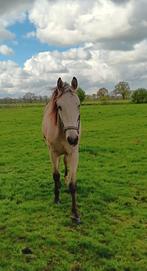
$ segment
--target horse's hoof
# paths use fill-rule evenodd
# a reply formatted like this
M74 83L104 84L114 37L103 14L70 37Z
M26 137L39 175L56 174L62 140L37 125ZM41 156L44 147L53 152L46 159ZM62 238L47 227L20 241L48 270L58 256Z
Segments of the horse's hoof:
M54 200L54 202L56 205L60 205L61 203L61 201L59 200Z
M80 217L72 216L71 217L72 221L76 223L76 224L80 224L81 222Z
M76 222L77 224L81 224L81 221L79 216L77 219L76 217Z

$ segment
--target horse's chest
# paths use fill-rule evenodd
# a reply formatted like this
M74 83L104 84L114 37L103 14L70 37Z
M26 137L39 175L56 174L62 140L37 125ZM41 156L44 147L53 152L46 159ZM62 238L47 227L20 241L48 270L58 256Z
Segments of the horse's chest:
M52 149L57 153L60 155L65 154L70 154L72 150L71 151L71 146L64 140L59 140L57 139L52 145Z

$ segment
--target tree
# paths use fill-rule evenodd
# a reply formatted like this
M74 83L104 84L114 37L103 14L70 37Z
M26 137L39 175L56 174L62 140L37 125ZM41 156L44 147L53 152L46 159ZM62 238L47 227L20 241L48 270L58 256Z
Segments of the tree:
M85 91L80 88L77 89L77 94L79 98L81 103L83 102L86 96Z
M35 94L30 92L29 92L27 93L23 96L23 98L24 100L31 103L34 99L35 101Z
M147 103L147 90L144 88L139 88L133 92L132 97L131 97L133 102L136 103Z
M97 92L97 98L99 98L103 97L108 96L108 90L107 89L103 87L104 88L100 88Z
M119 82L115 87L114 92L115 94L119 94L123 96L122 97L123 99L127 99L129 95L130 91L130 88L128 82L121 81L123 82Z

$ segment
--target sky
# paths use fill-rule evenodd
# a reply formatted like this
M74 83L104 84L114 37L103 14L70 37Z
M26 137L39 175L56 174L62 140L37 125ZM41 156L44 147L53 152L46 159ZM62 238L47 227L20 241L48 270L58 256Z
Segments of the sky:
M62 80L70 83L73 76L77 77L80 87L85 90L87 94L96 93L100 87L105 87L112 91L115 85L120 81L127 81L132 89L140 87L147 87L147 0L71 0L4 0L0 0L0 97L21 97L27 92L31 92L37 95L50 95L52 88L56 86L57 79L62 76Z

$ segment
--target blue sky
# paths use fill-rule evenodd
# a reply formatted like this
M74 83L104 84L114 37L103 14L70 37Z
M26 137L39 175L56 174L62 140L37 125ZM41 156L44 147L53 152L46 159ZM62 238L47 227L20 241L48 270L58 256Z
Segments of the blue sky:
M37 38L33 37L29 37L29 38L26 36L28 32L29 33L35 31L35 28L33 24L27 18L22 22L17 22L9 27L8 30L15 34L15 40L11 40L6 42L5 44L12 48L14 52L14 54L6 56L7 55L0 55L0 61L3 60L10 60L15 61L18 65L23 66L24 62L28 59L37 54L40 52L47 51L52 51L57 49L60 51L66 50L66 48L61 48L57 46L50 45L46 43L40 42Z
M73 76L77 76L80 86L88 93L96 93L100 87L106 87L110 92L119 81L127 81L132 89L147 86L147 60L146 56L147 48L147 0L136 1L132 0L97 0L87 1L77 0L73 1L59 0L20 0L6 0L0 2L0 96L20 96L29 91L44 95L56 84L58 77L62 77L63 81L70 81ZM35 35L27 37L27 34L33 32Z
M55 50L62 52L67 50L70 49L70 46L63 46L54 44L54 45L46 43L41 41L35 37L27 37L27 34L31 32L35 32L36 30L34 25L29 20L27 16L24 21L20 22L16 22L16 23L8 27L8 29L10 32L15 34L15 38L14 40L10 40L5 43L8 46L14 51L14 54L10 55L0 55L0 61L6 60L10 60L15 61L18 65L22 67L25 61L35 55L41 52L49 51L51 52ZM79 46L74 44L73 48L77 48Z

